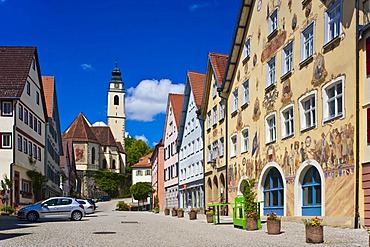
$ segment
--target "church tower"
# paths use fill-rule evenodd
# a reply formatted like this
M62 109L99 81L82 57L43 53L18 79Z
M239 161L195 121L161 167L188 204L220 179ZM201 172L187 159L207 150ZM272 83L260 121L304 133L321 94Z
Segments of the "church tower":
M110 128L116 141L121 143L124 148L125 130L125 119L126 121L125 112L125 93L124 84L121 77L121 73L118 67L118 63L116 61L116 66L112 72L112 78L109 84L108 96L107 113L107 121Z

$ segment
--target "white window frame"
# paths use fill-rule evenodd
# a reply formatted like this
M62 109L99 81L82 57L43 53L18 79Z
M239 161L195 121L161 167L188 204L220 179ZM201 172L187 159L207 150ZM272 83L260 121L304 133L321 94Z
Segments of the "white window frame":
M11 101L2 101L2 116L12 116L13 114L13 106ZM5 110L6 108L6 112Z
M221 137L220 140L220 157L224 156L224 137Z
M232 96L232 113L236 112L238 109L238 88L237 88L233 91Z
M217 87L216 80L212 85L212 95L214 99L217 95Z
M241 130L241 153L249 152L249 128L245 128Z
M310 92L309 92L299 98L300 121L300 131L305 131L306 129L315 128L317 125L317 91L315 90ZM315 107L311 107L308 110L304 108L304 103L312 99L313 97L313 102L315 103ZM310 120L311 124L307 125L307 114L309 114L311 121ZM313 117L315 121L312 121ZM312 114L313 110L315 112Z
M216 159L218 156L218 152L219 148L218 144L218 140L217 140L213 142L212 145L212 158L211 156L212 161L216 160Z
M277 31L278 23L278 9L275 9L269 16L269 34L273 33L276 29Z
M220 121L224 119L225 115L225 110L224 112L225 105L224 100L221 100L219 103L219 107L220 111L219 118Z
M249 38L245 41L244 46L244 59L249 58L250 56L250 41L251 39Z
M294 136L295 125L294 124L294 103L290 104L281 109L280 113L281 119L281 131L282 139ZM288 112L292 114L290 116L286 116Z
M212 112L213 110L213 125L216 125L217 123L217 105L214 106Z
M208 148L208 152L207 161L210 162L211 162L212 158L212 154L211 145L208 145L207 150Z
M329 82L322 88L323 106L323 123L324 123L333 119L338 118L344 118L345 114L345 109L344 105L345 101L345 88L344 86L345 76L341 76L339 77L334 79ZM329 90L333 88L338 88L339 83L340 84L342 85L340 87L342 92L339 95L337 91L338 90L334 90L335 94L332 98L329 98L328 94L328 90ZM329 102L333 102L335 107L335 111L334 115L330 116L329 107ZM338 105L339 101L341 102L342 106L342 112L340 113L338 109Z
M266 88L276 83L276 57L274 56L268 61L266 67L267 65L267 73L266 84Z
M266 140L266 144L276 142L277 138L277 122L276 113L274 112L265 117Z
M231 136L230 139L230 158L236 157L237 153L237 134L235 134Z
M247 80L243 83L242 88L243 93L242 96L242 105L246 105L249 101L249 80Z
M314 22L312 22L302 31L301 36L301 61L304 61L314 55Z
M325 44L326 44L340 35L342 31L341 25L342 9L342 1L340 0L336 0L335 2L331 3L325 13Z
M283 48L282 65L282 75L284 75L293 70L293 48L294 46L293 41L291 41Z
M1 148L8 149L12 148L12 134L10 133L2 133L1 136ZM8 142L7 144L6 142L7 142ZM5 142L6 144L5 146Z

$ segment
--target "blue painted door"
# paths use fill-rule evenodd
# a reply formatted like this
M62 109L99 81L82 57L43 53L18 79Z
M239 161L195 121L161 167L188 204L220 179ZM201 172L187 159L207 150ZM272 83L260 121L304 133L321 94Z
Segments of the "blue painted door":
M264 185L264 215L270 214L273 210L277 215L282 216L284 215L284 189L283 185L282 178L279 172L276 168L272 168L268 173Z
M302 189L302 216L321 216L321 190L322 192L321 183L321 179L319 173L315 167L311 167L306 173L303 180Z

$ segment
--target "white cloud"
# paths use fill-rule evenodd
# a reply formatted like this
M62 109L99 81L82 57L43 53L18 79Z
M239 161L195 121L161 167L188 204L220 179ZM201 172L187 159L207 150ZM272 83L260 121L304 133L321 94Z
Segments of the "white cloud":
M148 139L144 136L146 135L139 135L141 136L136 135L134 138L138 140L141 140L145 142L146 143L148 143Z
M200 8L204 8L209 6L211 4L207 3L202 3L200 4L195 4L191 5L188 7L190 11L194 11Z
M139 83L136 88L131 87L127 91L128 96L126 99L126 111L127 119L132 120L147 122L153 121L155 116L162 113L165 113L167 104L168 94L171 93L183 94L184 90L184 84L174 84L168 79L161 79L160 81L156 80L144 80Z
M157 142L153 142L152 145L154 147L159 143Z
M101 121L98 121L93 124L91 125L95 127L103 126L107 126L107 124L105 124L105 123Z
M92 65L90 64L84 64L86 63L80 65L83 70L88 71L92 71L93 69Z

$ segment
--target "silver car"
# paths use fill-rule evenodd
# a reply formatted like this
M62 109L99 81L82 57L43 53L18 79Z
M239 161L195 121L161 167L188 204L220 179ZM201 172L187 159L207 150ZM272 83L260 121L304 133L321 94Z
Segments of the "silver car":
M75 198L65 197L53 197L29 206L24 207L18 210L18 218L22 219L26 219L34 223L37 219L47 218L45 219L58 218L68 218L72 220L77 221L81 220L85 213L83 205L78 203Z
M95 210L94 205L89 202L88 200L82 199L76 199L78 203L81 203L79 204L83 205L84 209L86 214L91 214L95 212Z

